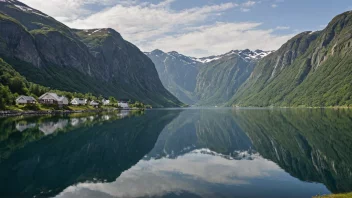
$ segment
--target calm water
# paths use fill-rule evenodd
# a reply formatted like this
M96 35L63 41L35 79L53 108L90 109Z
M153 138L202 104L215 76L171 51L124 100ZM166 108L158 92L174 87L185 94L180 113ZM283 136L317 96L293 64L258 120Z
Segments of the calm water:
M279 109L273 110L193 109L188 110L156 110L139 113L124 112L111 114L75 114L67 116L23 117L0 118L0 197L57 197L61 198L82 197L92 198L99 197L107 198L116 197L244 197L310 197L314 195L352 191L352 111L344 110L300 110Z

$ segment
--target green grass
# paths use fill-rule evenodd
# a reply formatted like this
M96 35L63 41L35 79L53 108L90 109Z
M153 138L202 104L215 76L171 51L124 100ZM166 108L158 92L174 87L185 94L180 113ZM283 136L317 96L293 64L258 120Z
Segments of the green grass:
M68 109L75 111L80 111L89 110L93 110L97 108L93 108L95 107L89 105L79 106L73 106L71 105L67 107L70 108Z
M37 104L35 105L16 105L6 106L6 110L19 111L19 112L24 111L41 111L60 110L65 110L78 111L95 110L96 108L93 108L95 107L88 105L80 106L68 105L70 106L65 106L62 108L57 107L59 106L53 105L49 105ZM102 108L97 108L99 109L108 109L108 107L100 107Z
M334 194L330 195L318 196L313 197L315 198L352 198L352 193L347 193L349 194Z

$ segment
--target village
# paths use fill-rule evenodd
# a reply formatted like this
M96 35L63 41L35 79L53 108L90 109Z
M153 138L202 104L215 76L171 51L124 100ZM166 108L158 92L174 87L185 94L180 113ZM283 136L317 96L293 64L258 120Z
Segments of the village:
M37 101L34 97L30 96L25 96L23 95L18 97L15 101L17 105L35 105L33 104L51 105L56 106L62 108L66 106L72 105L73 106L90 106L96 108L98 108L102 106L113 106L113 105L110 100L106 99L102 99L101 101L93 100L89 101L88 99L82 98L73 98L70 102L67 97L63 96L59 96L58 94L51 92L47 92L39 97ZM117 104L117 108L126 110L131 109L129 103L126 101L118 101Z

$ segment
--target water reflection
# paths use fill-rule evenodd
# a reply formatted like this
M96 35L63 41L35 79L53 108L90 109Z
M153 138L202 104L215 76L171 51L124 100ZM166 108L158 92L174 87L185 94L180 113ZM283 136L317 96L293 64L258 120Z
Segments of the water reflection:
M34 196L47 197L54 196L69 186L81 182L112 182L124 171L130 168L152 149L159 134L165 126L178 115L177 111L165 113L155 112L145 115L135 113L122 119L116 114L110 114L107 122L107 115L73 115L63 118L53 117L27 118L30 121L37 120L37 127L20 132L16 132L12 126L18 121L26 118L5 118L0 122L1 126L8 126L7 130L0 131L3 135L0 144L1 157L0 166L0 197L30 197ZM47 126L48 133L57 130L50 135L42 132L40 126ZM78 118L80 124L75 124Z
M144 115L131 117L124 112L118 114L77 116L68 118L49 118L17 120L0 120L0 125L18 131L6 136L0 134L1 159L0 164L0 181L7 181L6 185L0 186L0 194L8 196L15 195L26 195L69 197L305 197L332 192L343 192L352 191L352 131L352 112L347 110L297 110L281 109L273 110L209 109L207 110L177 110L149 111ZM41 126L47 126L46 132L42 131Z

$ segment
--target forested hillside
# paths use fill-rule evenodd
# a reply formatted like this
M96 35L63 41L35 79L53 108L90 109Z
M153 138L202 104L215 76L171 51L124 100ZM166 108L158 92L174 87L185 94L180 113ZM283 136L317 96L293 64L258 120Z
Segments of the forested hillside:
M135 46L122 38L120 34L111 28L87 30L73 30L53 18L18 1L0 1L0 56L22 75L32 82L45 86L72 92L92 93L106 97L113 96L119 99L126 99L137 100L155 107L173 107L183 105L174 96L163 87L152 61Z
M352 105L352 45L352 12L346 12L334 18L324 30L316 32L305 32L300 34L293 38L285 44L276 52L262 59L255 68L251 76L229 103L229 105L240 106L312 106L316 107L329 106L348 106Z

